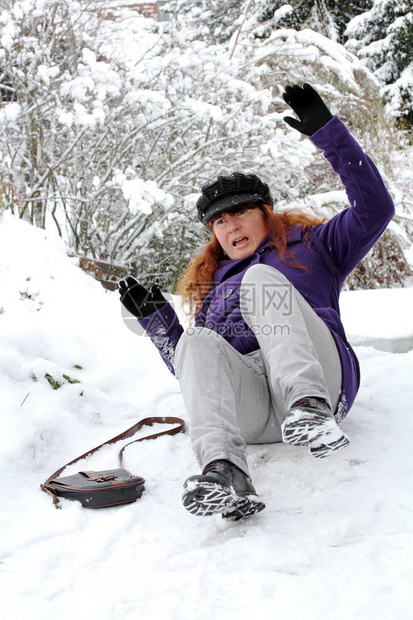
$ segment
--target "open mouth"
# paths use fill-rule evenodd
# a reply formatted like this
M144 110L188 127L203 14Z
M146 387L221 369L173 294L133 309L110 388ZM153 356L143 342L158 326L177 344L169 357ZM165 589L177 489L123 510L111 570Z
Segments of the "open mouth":
M243 247L248 244L249 241L248 237L243 236L243 237L238 238L233 241L232 244L235 247Z

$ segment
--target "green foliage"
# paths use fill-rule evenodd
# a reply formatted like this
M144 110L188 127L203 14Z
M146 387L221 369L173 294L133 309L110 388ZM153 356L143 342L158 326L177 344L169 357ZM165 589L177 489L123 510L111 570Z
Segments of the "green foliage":
M72 378L68 375L67 374L63 374L63 378L71 384L81 383L80 382L80 381L76 379Z
M51 386L52 386L53 390L57 390L61 388L62 387L62 383L61 383L48 373L47 374L46 372L45 377Z
M63 386L65 381L70 384L76 384L81 383L80 380L76 379L65 373L62 374L62 378L64 381L57 379L49 373L47 371L44 375L44 377L49 383L53 390L58 390ZM31 378L35 382L39 381L37 377L33 372ZM82 365L76 364L72 368L79 369L83 369Z

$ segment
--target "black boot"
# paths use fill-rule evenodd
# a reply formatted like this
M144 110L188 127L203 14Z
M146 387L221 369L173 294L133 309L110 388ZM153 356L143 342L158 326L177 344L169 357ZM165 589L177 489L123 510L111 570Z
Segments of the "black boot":
M243 471L229 461L223 460L218 460L210 463L205 467L201 475L193 475L184 482L183 503L186 509L193 514L199 516L208 516L221 513L223 518L236 521L250 516L264 509L265 505L258 497L250 479Z

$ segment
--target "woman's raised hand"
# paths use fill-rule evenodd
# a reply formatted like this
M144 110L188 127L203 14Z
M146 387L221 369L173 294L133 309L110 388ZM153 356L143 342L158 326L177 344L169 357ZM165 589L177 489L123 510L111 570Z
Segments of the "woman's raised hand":
M304 135L311 136L328 122L332 117L331 113L316 90L310 84L306 83L301 87L297 85L290 86L286 86L283 95L283 99L293 110L300 120L289 116L284 117L284 121L292 127Z

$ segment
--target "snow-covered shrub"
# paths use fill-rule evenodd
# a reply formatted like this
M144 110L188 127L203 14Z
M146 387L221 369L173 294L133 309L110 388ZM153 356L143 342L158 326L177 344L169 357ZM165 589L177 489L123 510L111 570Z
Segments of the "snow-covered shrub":
M340 115L381 169L392 192L397 197L400 214L411 209L398 185L403 170L406 188L411 182L411 173L405 165L397 134L386 118L377 82L344 47L311 30L278 29L263 41L242 30L249 20L245 6L242 20L227 43L210 44L191 35L191 22L170 23L164 33L157 24L122 8L108 21L71 0L28 0L10 3L0 17L3 24L1 67L0 146L1 202L42 227L50 217L77 253L128 265L134 262L143 281L160 274L163 286L171 289L185 263L205 239L205 232L195 217L195 199L202 185L220 174L236 170L258 173L270 186L277 204L296 207L303 198L341 188L339 180L309 141L283 123L286 107L281 95L286 84L308 81L318 89L334 112ZM377 284L375 260L368 272L372 287Z
M154 181L146 178L141 166L141 143L149 126L159 133L161 124L169 112L169 102L158 96L154 102L149 91L137 89L130 74L115 55L121 34L115 23L105 22L85 5L69 0L63 3L58 0L27 0L27 2L10 2L0 17L3 27L2 46L0 58L2 103L0 107L0 171L2 183L14 189L5 205L42 228L48 216L53 217L58 228L77 252L106 257L119 242L119 233L131 218L143 229L156 201L171 201ZM128 14L127 29L121 21L130 38L139 37L143 56L158 38L149 21L137 15ZM139 45L135 40L134 61L139 64ZM114 58L104 52L108 38L111 44L110 51ZM129 195L133 183L135 198Z
M183 24L184 30L191 40L202 40L212 44L225 42L229 40L236 30L238 26L237 20L241 17L244 6L252 3L242 0L171 0L170 5L171 12L175 19Z
M370 69L386 86L383 91L391 114L398 120L400 127L413 128L413 6L410 0L375 0L372 9L354 18L348 25L346 32L347 43L346 47L361 58Z
M343 42L343 34L346 28L346 24L355 16L371 8L372 0L340 0L325 0L321 2L316 0L303 0L296 3L285 0L261 0L260 2L256 2L254 12L259 25L254 32L259 36L267 37L275 30L281 28L289 28L300 29L309 28L326 36L334 41Z
M276 30L283 28L293 28L297 30L309 28L336 41L343 42L343 36L347 23L355 16L371 8L373 0L322 0L301 0L297 3L286 0L172 0L170 6L176 21L182 25L191 40L197 39L212 43L223 43L229 41L241 27L243 33L250 33L260 38L267 38Z

